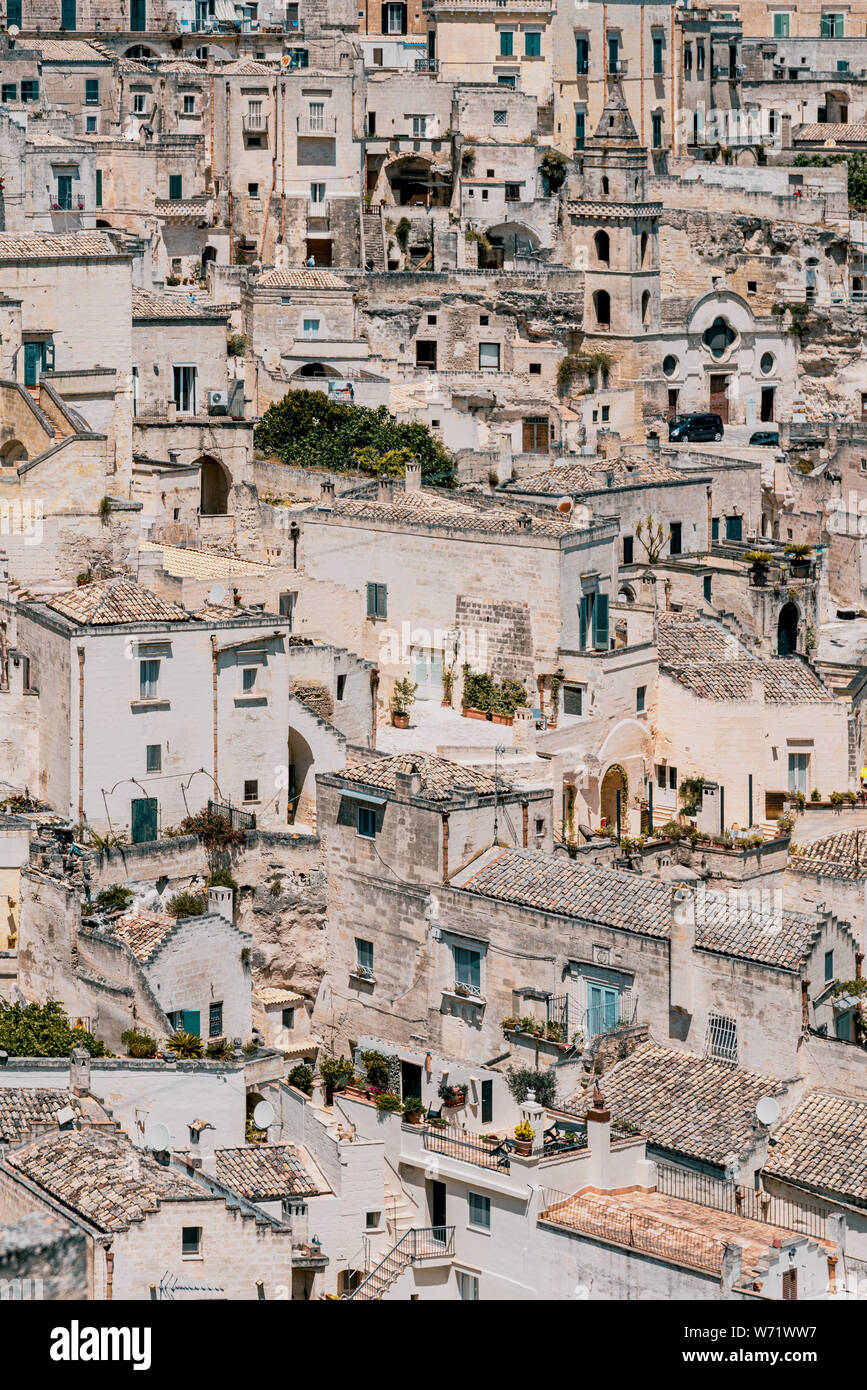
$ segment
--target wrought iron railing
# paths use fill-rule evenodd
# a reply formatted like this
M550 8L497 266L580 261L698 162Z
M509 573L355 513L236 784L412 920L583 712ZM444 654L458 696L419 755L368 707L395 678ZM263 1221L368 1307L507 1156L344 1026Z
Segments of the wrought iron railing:
M209 812L229 819L233 830L241 830L248 831L256 828L256 818L254 813L246 812L227 803L216 802L209 799L208 806Z
M827 1217L832 1209L828 1204L817 1203L816 1207L804 1207L788 1199L769 1192L674 1165L657 1163L657 1189L660 1193L748 1219L821 1239L827 1238Z
M433 1128L425 1127L422 1131L424 1146L426 1150L486 1168L509 1171L510 1167L509 1152L509 1140L504 1140L494 1144L487 1144L453 1136L446 1131Z
M411 1228L403 1236L372 1269L355 1289L344 1296L346 1301L354 1300L365 1301L380 1299L388 1288L407 1267L419 1260L434 1258L448 1258L454 1255L454 1226Z

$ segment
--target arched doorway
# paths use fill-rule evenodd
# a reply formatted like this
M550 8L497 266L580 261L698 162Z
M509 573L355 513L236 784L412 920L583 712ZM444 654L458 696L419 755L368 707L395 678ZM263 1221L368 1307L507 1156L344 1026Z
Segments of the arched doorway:
M331 374L321 362L311 362L305 364L294 373L294 376L308 378L323 378Z
M211 245L203 247L201 258L201 266L203 278L207 272L207 266L212 263L216 263L217 257L217 248Z
M779 656L789 656L797 652L798 624L799 616L797 606L791 601L783 605L778 618L777 641L777 652Z
M214 458L206 457L199 460L201 481L200 502L200 511L203 516L226 515L228 510L229 477L223 466Z
M617 792L620 792L621 831L627 827L628 797L628 780L624 769L618 764L613 764L605 773L601 784L600 807L601 815L607 824L616 828L617 822Z

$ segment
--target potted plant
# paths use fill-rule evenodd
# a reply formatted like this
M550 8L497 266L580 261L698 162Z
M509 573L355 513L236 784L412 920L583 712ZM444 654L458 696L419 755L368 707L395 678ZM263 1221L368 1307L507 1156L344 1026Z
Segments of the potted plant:
M524 1120L516 1126L514 1132L516 1153L521 1156L529 1157L532 1152L532 1146L535 1135L535 1131L528 1121Z
M789 561L793 576L800 577L809 577L813 551L810 545L803 543L794 543L787 546L785 553Z
M756 586L761 586L765 584L769 565L773 563L774 557L770 552L759 549L745 551L743 558L751 565L750 577L752 583Z
M415 701L417 684L412 682L409 677L405 677L395 683L390 699L390 705L393 727L405 729L409 727L409 712Z
M397 1113L401 1111L403 1107L400 1097L394 1092L382 1092L376 1096L375 1104L378 1111L386 1113Z
M448 1128L448 1121L441 1116L431 1116L428 1122L429 1127L441 1130Z
M441 703L443 707L451 706L452 702L454 679L453 673L449 668L443 671L443 690Z
M446 1108L459 1108L465 1106L467 1097L466 1087L459 1085L446 1085L440 1088L440 1095Z
M389 1087L389 1065L388 1058L380 1052L373 1050L362 1052L362 1061L367 1079L368 1086L379 1091L387 1091Z
M425 1114L426 1108L420 1097L410 1096L404 1101L403 1108L403 1113L406 1120L409 1124L416 1125L421 1125Z

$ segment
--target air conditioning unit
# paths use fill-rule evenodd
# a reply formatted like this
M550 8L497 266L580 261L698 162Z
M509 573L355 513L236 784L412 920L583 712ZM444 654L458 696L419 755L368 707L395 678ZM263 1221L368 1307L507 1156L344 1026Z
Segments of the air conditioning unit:
M208 408L208 413L212 415L223 415L228 414L229 403L228 400L228 393L225 391L215 391L213 390L208 392L207 398Z

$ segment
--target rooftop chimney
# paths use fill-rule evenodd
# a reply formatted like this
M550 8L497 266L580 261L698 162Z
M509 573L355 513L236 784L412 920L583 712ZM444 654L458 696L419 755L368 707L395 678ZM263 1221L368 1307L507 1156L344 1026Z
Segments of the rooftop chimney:
M597 435L597 450L601 458L605 460L616 460L621 454L621 437L618 432L609 430L600 430Z
M208 888L208 912L222 917L231 924L233 920L233 889L221 885L213 885Z
M91 1055L85 1048L74 1048L70 1056L70 1088L76 1096L89 1093L91 1076Z
M691 1019L693 1011L693 982L696 917L696 893L684 883L674 888L671 900L670 930L669 991L670 1009Z
M377 487L377 501L387 503L392 500L393 492L393 484L391 479L387 477L379 477Z
M335 487L333 479L329 477L323 480L321 484L320 495L320 504L325 507L329 507L333 506L335 498Z
M417 459L413 458L408 460L405 466L405 492L413 492L420 491L422 486L421 462Z

